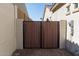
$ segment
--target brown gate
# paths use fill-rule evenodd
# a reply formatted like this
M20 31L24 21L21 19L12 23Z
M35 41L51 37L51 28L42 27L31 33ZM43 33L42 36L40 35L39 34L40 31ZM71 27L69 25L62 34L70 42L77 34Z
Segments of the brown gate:
M52 21L54 22L42 22L42 39L43 37L42 41L43 45L41 46L44 48L58 48L59 44L59 23L56 21Z
M59 22L55 21L47 22L36 21L32 22L33 21L29 22L31 21L24 21L23 26L23 32L24 36L23 34L24 38L24 43L23 41L24 45L23 43L24 47L25 48L58 48L59 44Z

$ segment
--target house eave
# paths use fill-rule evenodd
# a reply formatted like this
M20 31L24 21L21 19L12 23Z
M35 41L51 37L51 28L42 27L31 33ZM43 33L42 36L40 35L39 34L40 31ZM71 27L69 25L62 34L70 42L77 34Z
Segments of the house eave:
M50 9L53 13L63 6L64 5L67 3L54 3L56 4L52 5L51 9Z

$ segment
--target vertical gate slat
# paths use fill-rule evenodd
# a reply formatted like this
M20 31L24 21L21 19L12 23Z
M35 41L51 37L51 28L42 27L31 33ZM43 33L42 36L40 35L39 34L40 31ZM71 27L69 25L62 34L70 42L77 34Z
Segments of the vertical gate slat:
M27 21L29 22L24 22L24 47L27 48L40 48L40 22L31 22Z
M42 39L43 43L43 48L58 48L58 44L59 46L58 41L58 31L59 33L58 29L59 30L58 26L58 22L56 21L57 22L53 21L55 22L50 21L52 22L43 22L42 25L43 37L42 35L43 41Z

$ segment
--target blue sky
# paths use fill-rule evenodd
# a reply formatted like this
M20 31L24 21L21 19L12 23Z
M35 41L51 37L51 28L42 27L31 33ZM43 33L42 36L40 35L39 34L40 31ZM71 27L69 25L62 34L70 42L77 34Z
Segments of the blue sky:
M41 21L40 17L41 18L43 18L43 16L45 5L44 3L28 3L27 5L26 3L28 13L30 18L34 21Z

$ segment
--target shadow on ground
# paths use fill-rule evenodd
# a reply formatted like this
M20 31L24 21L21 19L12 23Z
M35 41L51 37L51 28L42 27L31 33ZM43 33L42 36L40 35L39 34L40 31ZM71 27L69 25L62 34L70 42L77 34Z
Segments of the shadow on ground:
M72 53L73 55L78 56L79 56L79 48L78 44L75 44L75 43L68 40L66 40L66 47L65 45L66 50Z
M22 50L16 50L13 54L13 56L71 56L73 55L64 49L24 49Z

